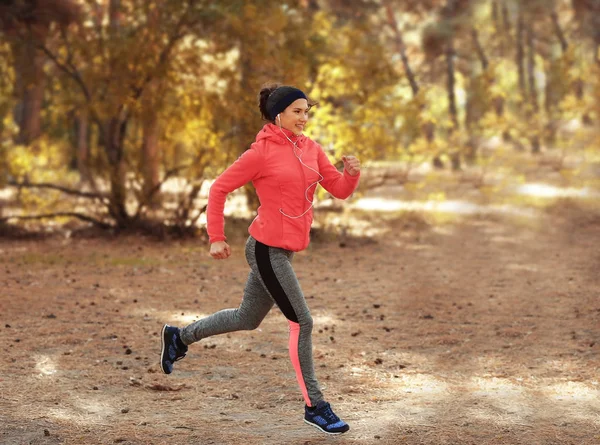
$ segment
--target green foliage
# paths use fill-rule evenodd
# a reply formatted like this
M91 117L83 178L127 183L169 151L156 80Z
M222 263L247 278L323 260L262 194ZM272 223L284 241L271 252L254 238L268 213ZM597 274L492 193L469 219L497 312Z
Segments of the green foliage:
M337 25L333 19L322 14L315 19L321 33L336 33L336 48L330 47L319 68L311 93L320 104L315 110L313 120L310 126L310 134L316 139L338 159L343 154L354 154L366 161L373 159L381 159L397 150L398 142L398 122L393 121L398 109L404 101L397 86L394 72L379 43L377 34L365 25L359 26L352 24Z
M257 106L257 93L263 84L273 81L303 87L318 104L306 131L324 147L335 163L344 154L358 155L365 165L384 160L403 164L404 181L415 167L434 161L445 164L468 156L481 174L480 187L498 170L510 176L513 149L529 150L537 140L553 157L554 169L572 182L583 176L584 169L569 168L570 157L597 159L600 143L600 72L592 51L595 35L583 3L562 1L505 1L507 17L493 18L489 2L391 2L398 24L397 34L391 31L384 2L357 2L352 11L342 2L256 1L211 2L121 0L119 14L111 17L105 4L83 2L80 15L70 14L68 20L54 18L43 37L29 35L26 28L13 28L0 46L0 185L10 178L35 182L55 182L78 189L77 174L69 169L76 157L74 120L78 116L89 116L87 163L96 189L109 194L112 201L122 199L127 221L141 215L130 209L144 208L142 187L149 162L141 150L149 126L157 131L157 165L161 181L174 174L188 186L175 199L191 208L201 182L217 175L252 143L262 123ZM24 47L30 38L46 53L41 137L29 146L16 145L18 129L11 115L24 98L17 96L17 65L10 48ZM520 91L516 60L516 17L520 7L534 39L532 72L537 82L533 92L529 83L524 94ZM453 59L459 123L457 128L450 117L447 65L444 60L451 42L456 53ZM21 199L32 212L60 205L55 192L38 195L22 190ZM414 71L420 92L414 96L406 75L405 61ZM491 152L482 150L479 145L498 137L502 149ZM552 15L554 10L569 48L560 45ZM410 34L403 42L406 60L400 58L398 35ZM158 210L162 219L170 219L166 207ZM541 106L534 107L533 96Z
M12 117L12 109L15 103L12 99L13 87L15 81L10 48L7 42L0 44L0 186L4 185L6 181L9 167L9 162L7 156L11 149L13 144L13 140L18 132L18 128L15 124Z

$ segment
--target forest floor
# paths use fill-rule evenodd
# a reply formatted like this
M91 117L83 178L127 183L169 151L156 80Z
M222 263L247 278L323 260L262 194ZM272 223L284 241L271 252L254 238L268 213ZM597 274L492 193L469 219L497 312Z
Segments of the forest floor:
M181 326L212 312L239 304L248 270L243 253L244 236L232 239L233 256L225 262L212 260L202 240L161 242L137 236L105 237L59 237L0 240L0 339L4 358L0 363L0 443L5 444L345 444L507 444L600 444L600 219L567 199L528 219L497 215L470 215L435 225L412 213L383 221L387 230L372 238L317 236L309 248L295 256L294 263L315 322L313 340L316 372L327 400L352 429L342 436L326 436L302 422L303 402L287 352L287 322L276 307L257 330L212 337L191 346L188 355L168 377L159 371L160 333L163 322Z

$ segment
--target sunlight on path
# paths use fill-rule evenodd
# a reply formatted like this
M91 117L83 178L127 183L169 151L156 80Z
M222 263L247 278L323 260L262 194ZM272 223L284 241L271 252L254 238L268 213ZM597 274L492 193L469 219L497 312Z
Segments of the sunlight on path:
M62 402L62 404L72 404L72 407L54 408L50 408L45 414L54 419L72 422L77 425L110 425L113 420L109 418L117 414L119 402L114 399L108 400L103 400L97 397L87 395L83 398L72 397Z
M387 430L395 430L399 427L408 428L420 428L435 429L439 423L441 412L448 407L448 403L453 396L448 383L431 375L418 373L402 375L398 378L390 379L386 388L382 388L376 398L376 403L369 404L369 416L348 417L360 439L369 439L379 434L389 434Z
M379 403L372 405L371 417L362 426L360 419L352 419L365 430L366 436L401 426L406 428L423 427L433 430L439 426L451 422L457 425L466 426L476 423L488 424L492 427L515 427L535 428L541 419L555 423L560 422L572 423L581 422L600 427L600 391L594 387L598 383L564 382L549 381L532 379L525 382L515 381L503 378L476 376L466 380L459 379L448 382L430 375L422 374L407 374L398 379L392 379L378 397Z
M558 384L550 384L542 388L542 392L547 398L552 410L540 410L539 414L539 418L550 419L561 424L585 424L593 427L596 431L600 431L600 392L581 382L565 382ZM600 436L596 437L600 440Z
M546 184L534 183L520 185L516 190L516 193L521 195L548 198L554 198L577 197L583 198L596 197L600 196L600 193L594 191L588 188L579 189L573 188L561 188Z
M35 357L36 364L35 368L39 373L40 376L49 376L54 374L57 372L56 365L53 360L49 357L45 355L40 355Z
M407 374L409 375L404 375L399 379L395 379L400 388L399 388L402 392L414 394L419 394L438 395L448 391L448 385L447 383L432 376L424 374Z
M478 378L472 379L468 387L469 388L468 395L476 400L476 405L467 410L469 416L475 419L486 421L490 421L496 424L504 424L527 423L530 418L534 413L532 396L528 394L526 388L520 385L514 383L507 379L497 378Z
M362 198L355 202L351 207L359 210L388 212L409 211L435 212L462 215L487 214L510 214L518 216L535 217L537 214L536 210L508 205L500 205L482 206L466 201L455 200L443 201L405 201L376 198Z
M409 211L432 212L461 215L492 214L505 214L517 216L523 216L532 218L537 216L538 212L533 208L525 206L507 205L480 205L464 200L437 200L417 201L372 197L359 199L351 205L351 208L364 211L391 212ZM565 198L595 198L600 197L600 193L589 188L562 188L540 183L530 183L518 186L511 191L516 195L550 199Z
M600 407L600 391L592 388L590 386L577 382L566 382L547 387L545 391L548 396L557 400L589 401L596 401L599 409Z
M577 421L590 423L600 428L600 391L580 382L564 382L557 384L549 385L543 389L543 392L556 408L560 415L560 418L569 421Z

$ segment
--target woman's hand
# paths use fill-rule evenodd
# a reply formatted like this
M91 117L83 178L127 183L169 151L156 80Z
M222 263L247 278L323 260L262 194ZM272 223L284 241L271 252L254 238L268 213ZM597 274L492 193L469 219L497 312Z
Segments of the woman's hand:
M345 170L352 176L355 176L359 174L360 170L360 162L357 157L351 156L343 156L342 158L344 165Z
M218 241L210 244L210 255L215 259L227 259L231 254L231 249L229 245L224 241Z

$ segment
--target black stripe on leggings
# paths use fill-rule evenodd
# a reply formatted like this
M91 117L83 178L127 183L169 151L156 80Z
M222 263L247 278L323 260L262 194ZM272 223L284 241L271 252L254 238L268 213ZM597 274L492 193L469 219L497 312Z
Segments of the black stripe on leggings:
M269 246L256 241L255 250L255 255L260 275L269 292L284 315L289 320L298 323L298 319L288 298L283 288L278 280L271 264L269 252Z

